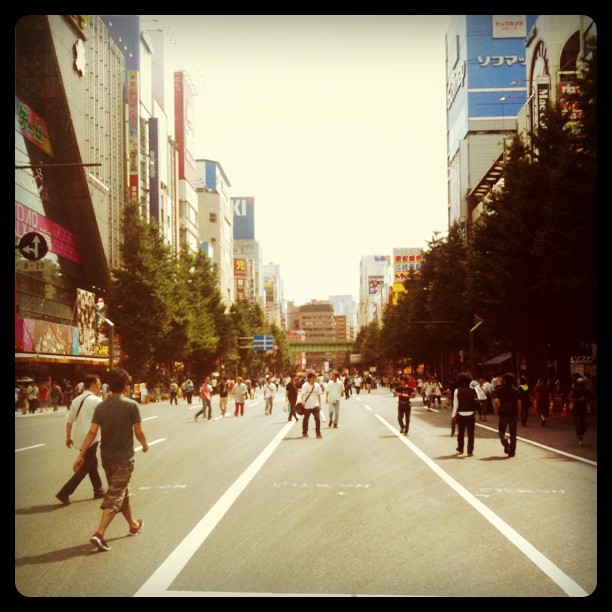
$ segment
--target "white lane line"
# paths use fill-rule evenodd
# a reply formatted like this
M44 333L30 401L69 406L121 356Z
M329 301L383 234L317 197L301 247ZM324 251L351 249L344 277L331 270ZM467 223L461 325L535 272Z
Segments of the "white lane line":
M399 433L396 428L379 415L374 415L389 429L394 433L431 469L498 530L503 535L558 585L569 596L587 597L588 593L554 564L528 541L449 475L408 439Z
M158 416L157 415L153 415L142 419L143 422L149 420L158 418Z
M152 597L161 596L168 588L230 508L242 492L260 470L293 425L293 422L287 422L273 439L250 465L227 490L207 513L136 593L134 597Z
M575 460L581 461L597 467L597 462L592 460L587 459L540 443L535 441L530 440L519 436L517 436L517 440L535 446L539 447L548 451L552 452L569 457ZM477 422L476 425L483 428L497 433L497 429L487 425L483 425ZM506 438L509 438L509 434L506 434Z
M364 405L364 406L367 410L372 411L372 408L367 404Z
M15 453L23 451L28 450L35 448L41 447L47 445L44 443L40 443L42 444L37 444L32 446L16 449L15 448Z
M159 438L161 439L157 439L151 442L148 442L148 446L150 447L166 440L166 438ZM140 451L142 450L142 446L139 446L134 448L135 451Z

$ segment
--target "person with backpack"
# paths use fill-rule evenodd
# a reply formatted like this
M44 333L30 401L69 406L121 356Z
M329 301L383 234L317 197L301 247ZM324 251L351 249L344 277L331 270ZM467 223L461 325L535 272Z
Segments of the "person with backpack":
M188 378L185 382L185 394L188 405L191 405L194 391L194 384L190 378Z
M172 380L169 387L170 395L170 402L171 406L173 403L178 406L178 395L179 387L175 380Z
M456 450L461 455L464 451L464 439L467 431L467 455L468 457L473 455L475 439L475 413L479 411L480 407L477 395L476 390L469 385L473 380L470 372L460 372L457 376L457 386L454 392L452 417L456 418L457 430L457 446Z

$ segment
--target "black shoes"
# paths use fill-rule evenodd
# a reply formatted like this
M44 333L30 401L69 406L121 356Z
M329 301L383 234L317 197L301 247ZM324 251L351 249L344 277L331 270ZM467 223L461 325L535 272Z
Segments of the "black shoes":
M105 493L103 491L101 492L94 492L94 499L101 499L105 497Z
M62 504L63 505L68 505L71 503L68 496L63 496L59 494L57 494L56 497Z
M320 433L315 436L319 439L323 438L322 437L322 436Z

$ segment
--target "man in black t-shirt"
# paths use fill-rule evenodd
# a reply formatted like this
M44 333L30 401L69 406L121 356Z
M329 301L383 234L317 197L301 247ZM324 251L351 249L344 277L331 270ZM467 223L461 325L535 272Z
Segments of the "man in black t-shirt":
M289 404L290 412L288 419L288 421L292 421L293 416L297 422L299 420L295 409L297 401L299 377L295 374L287 384L285 388L286 390L286 398Z
M502 377L502 384L495 388L493 396L493 403L495 408L499 415L498 432L500 440L504 448L504 452L510 457L514 457L516 452L517 430L518 417L521 412L521 400L518 388L516 386L516 378L514 374L507 372ZM510 440L509 444L506 438L506 428L509 428Z
M403 375L400 378L400 384L394 389L394 394L398 399L398 420L400 427L400 433L406 435L407 437L409 428L411 408L410 398L414 396L414 391L409 387L407 376Z

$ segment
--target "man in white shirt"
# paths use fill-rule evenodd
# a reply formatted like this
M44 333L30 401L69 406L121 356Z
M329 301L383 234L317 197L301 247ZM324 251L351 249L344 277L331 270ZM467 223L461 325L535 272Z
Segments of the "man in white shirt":
M332 379L327 383L326 390L326 404L328 404L328 417L329 427L338 428L338 423L340 408L340 400L344 392L344 384L339 380L338 373L334 371L332 374Z
M308 423L311 414L314 414L316 434L316 438L322 438L320 427L320 415L322 390L320 385L316 380L316 376L314 372L310 372L307 376L307 381L302 385L301 392L301 400L304 407L304 416L302 422L302 437L308 437Z
M270 375L266 375L265 382L263 387L264 393L265 411L265 415L271 415L275 394L277 388L274 382L271 381Z
M91 426L92 417L97 406L102 400L99 396L101 385L99 375L89 374L84 377L84 391L72 401L67 417L66 432L66 446L69 448L73 446L80 450ZM100 430L85 454L83 463L80 467L58 492L55 497L64 505L70 504L69 496L73 493L85 477L89 476L94 492L94 499L104 498L104 490L98 470L97 450L100 439Z

